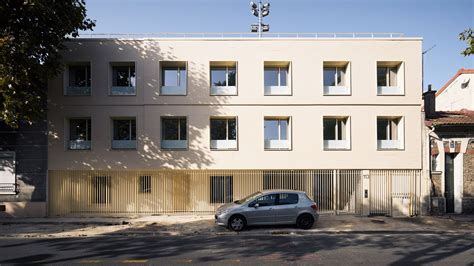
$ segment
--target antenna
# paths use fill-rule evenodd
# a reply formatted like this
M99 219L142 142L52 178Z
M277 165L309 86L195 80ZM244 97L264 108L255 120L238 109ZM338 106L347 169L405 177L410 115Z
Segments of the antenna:
M268 16L269 14L270 3L268 2L263 4L260 0L257 5L254 1L250 2L251 12L254 16L258 17L258 23L251 24L251 32L258 32L258 37L262 38L262 32L268 32L269 30L269 24L263 24L263 17Z

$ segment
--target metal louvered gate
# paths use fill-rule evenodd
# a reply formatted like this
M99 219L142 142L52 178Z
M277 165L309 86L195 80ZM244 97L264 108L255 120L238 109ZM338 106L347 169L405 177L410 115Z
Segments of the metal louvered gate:
M420 170L162 170L143 170L49 171L48 176L48 211L50 216L76 214L94 215L151 213L192 212L213 212L222 204L240 199L257 191L268 189L291 189L305 191L308 196L316 202L321 214L384 215L391 215L398 211L405 215L415 215L419 213L419 184ZM365 198L364 189L370 191L368 198ZM365 182L368 177L370 182Z

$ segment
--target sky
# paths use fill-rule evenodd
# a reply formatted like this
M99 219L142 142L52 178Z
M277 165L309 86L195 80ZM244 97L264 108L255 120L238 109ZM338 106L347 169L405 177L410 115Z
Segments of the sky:
M474 28L474 0L297 0L270 0L270 15L264 18L264 23L270 24L270 32L400 32L409 37L423 37L423 51L437 45L425 55L425 89L428 84L433 84L433 88L438 90L461 68L474 69L474 54L467 58L459 53L468 45L458 40L458 34L469 27ZM93 33L149 33L172 32L249 32L251 23L255 23L257 18L250 14L249 0L86 0L87 16L97 22Z

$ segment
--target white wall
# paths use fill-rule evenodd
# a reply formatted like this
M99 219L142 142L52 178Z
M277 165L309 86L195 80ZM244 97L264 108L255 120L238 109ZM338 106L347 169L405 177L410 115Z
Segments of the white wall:
M474 110L474 74L461 74L442 92L436 96L436 111L457 111L463 109ZM468 87L461 88L461 84L469 79Z

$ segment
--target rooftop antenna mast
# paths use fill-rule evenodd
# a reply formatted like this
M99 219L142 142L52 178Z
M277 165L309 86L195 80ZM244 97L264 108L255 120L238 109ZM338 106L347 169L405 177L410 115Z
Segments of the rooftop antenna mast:
M258 17L258 23L251 24L251 32L258 32L258 37L261 38L262 36L262 32L268 32L269 30L269 24L264 24L263 21L263 17L264 17L270 14L269 13L270 3L264 3L263 5L261 1L258 2L258 4L252 1L251 3L250 1L251 11L254 16Z

